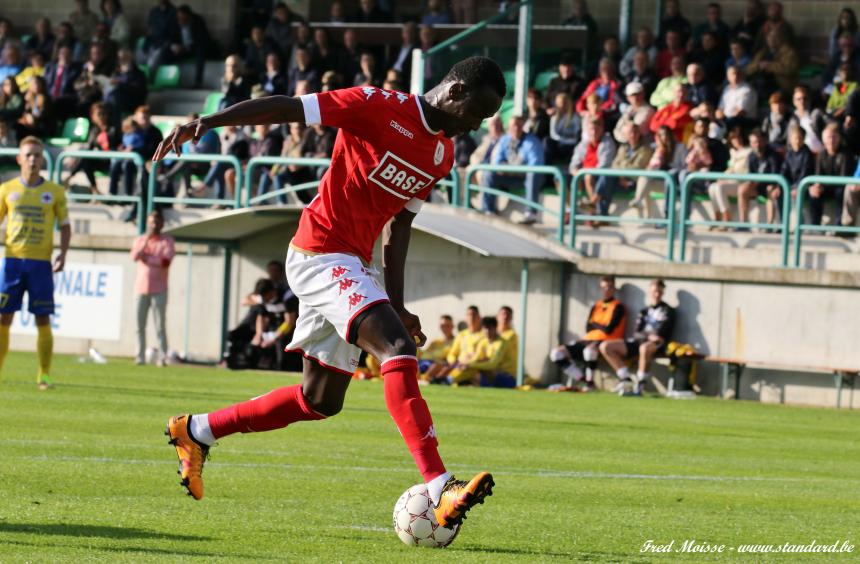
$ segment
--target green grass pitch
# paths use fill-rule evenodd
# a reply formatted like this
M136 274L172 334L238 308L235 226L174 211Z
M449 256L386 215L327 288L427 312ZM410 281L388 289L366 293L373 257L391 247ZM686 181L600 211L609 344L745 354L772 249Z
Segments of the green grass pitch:
M54 369L55 390L40 393L34 383L35 356L13 352L7 361L0 389L0 562L151 561L403 562L696 561L732 560L789 562L834 559L833 555L689 554L648 555L639 552L645 540L679 545L687 539L733 547L742 543L801 544L847 540L860 545L860 413L707 399L691 401L478 389L424 388L449 469L463 477L484 468L496 474L495 495L473 511L453 545L445 550L410 548L400 542L390 526L393 503L406 488L421 480L384 406L381 382L353 382L343 414L326 421L298 424L286 430L225 438L214 448L205 472L206 498L196 503L178 485L175 455L162 433L169 414L208 411L298 381L297 376L188 367L136 367L121 359L105 365L79 364L71 357L58 356ZM860 549L838 557L841 562L859 558Z

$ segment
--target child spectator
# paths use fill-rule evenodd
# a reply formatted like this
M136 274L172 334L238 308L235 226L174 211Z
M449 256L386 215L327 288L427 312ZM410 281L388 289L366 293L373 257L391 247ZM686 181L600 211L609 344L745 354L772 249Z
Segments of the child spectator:
M789 185L793 196L801 180L806 177L812 174L815 166L815 157L805 143L805 131L797 125L792 125L788 131L788 144L784 159L781 168L781 174L785 178Z
M775 92L769 96L768 102L769 108L769 112L762 122L761 129L767 137L769 145L777 151L784 151L787 141L787 134L792 116L788 109L784 96L781 92Z
M133 117L129 115L122 123L122 133L121 144L119 148L120 151L142 153L145 145L145 137L143 131Z
M727 222L731 221L731 213L729 201L729 196L736 196L741 185L741 181L725 180L720 180L711 184L708 189L715 221L722 221ZM729 132L730 154L729 163L725 171L728 174L744 174L749 172L749 156L751 151L747 146L745 138L741 129L736 127ZM720 226L710 226L711 231L724 231L728 229Z
M550 123L550 119L543 107L543 102L539 92L533 88L529 88L526 101L527 109L526 118L524 124L524 131L534 135L542 141L546 139L549 134Z

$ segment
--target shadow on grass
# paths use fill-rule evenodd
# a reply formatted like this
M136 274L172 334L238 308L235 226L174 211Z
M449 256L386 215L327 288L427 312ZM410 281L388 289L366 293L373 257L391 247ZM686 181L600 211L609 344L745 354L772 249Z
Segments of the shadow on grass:
M479 545L474 545L458 547L455 544L454 551L474 552L517 555L524 555L571 559L575 555L571 553L556 552L539 550L520 549L497 547L491 547Z
M52 549L75 549L86 550L89 554L98 551L113 553L135 553L165 556L199 557L208 558L223 558L227 557L240 558L245 558L248 554L239 554L217 553L188 550L179 550L152 548L133 546L104 546L100 547L91 545L83 546L59 543L50 544L40 543L33 543L18 541L8 541L4 540L2 544L6 545L26 547L34 547L42 551L46 551ZM268 558L255 556L254 561L267 560L275 560L272 558Z
M213 540L209 537L177 534L131 528L101 525L72 524L58 523L8 523L0 521L0 533L28 533L53 536L96 537L116 539L160 539L167 540L200 541Z

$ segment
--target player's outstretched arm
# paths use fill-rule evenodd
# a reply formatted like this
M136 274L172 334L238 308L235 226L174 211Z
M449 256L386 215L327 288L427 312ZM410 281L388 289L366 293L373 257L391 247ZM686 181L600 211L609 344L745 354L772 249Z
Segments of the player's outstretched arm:
M197 142L208 129L226 126L237 126L299 122L303 122L305 118L302 102L299 98L284 96L271 96L262 98L241 102L218 112L178 126L171 131L159 145L153 156L152 161L161 161L172 149L178 156L182 144L188 141Z
M416 214L404 209L391 219L384 229L382 237L382 255L385 285L391 305L400 317L406 328L416 341L419 347L423 346L426 341L426 337L421 330L421 324L417 316L407 311L404 305L405 266L411 231L412 222Z

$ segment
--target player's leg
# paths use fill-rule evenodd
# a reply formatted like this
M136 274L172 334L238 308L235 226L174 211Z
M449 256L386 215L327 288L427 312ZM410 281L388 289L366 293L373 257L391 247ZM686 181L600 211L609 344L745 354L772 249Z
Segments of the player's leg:
M392 306L386 301L368 307L355 316L349 324L348 339L381 361L386 405L409 449L428 487L428 492L436 507L435 511L438 523L449 527L461 521L470 508L492 493L493 479L489 473L481 472L468 481L455 480L446 470L439 454L436 433L428 406L421 396L417 378L418 374L417 351L415 343Z
M152 296L152 306L157 338L158 338L160 354L157 364L162 367L166 365L168 357L168 347L166 331L166 316L167 290L163 292Z
M151 298L148 294L137 294L135 299L136 311L136 326L137 348L135 359L135 364L142 365L146 363L146 327Z
M49 389L53 386L50 380L50 372L53 350L53 338L49 315L36 315L35 320L37 331L37 351L38 361L37 384L40 389Z
M14 318L14 313L4 313L0 315L0 376L2 376L2 368L9 349L10 335L10 327Z
M10 327L13 321L15 312L20 311L23 295L23 285L20 273L21 259L5 258L0 263L0 375L8 352L10 339Z
M47 389L53 387L50 380L50 372L53 350L53 337L50 317L54 312L54 291L52 267L50 261L44 260L30 260L24 259L24 272L25 285L28 293L28 310L34 315L37 329L37 348L38 362L37 383L40 389Z
M638 369L636 379L638 389L641 389L642 384L650 377L649 369L650 365L658 350L658 345L652 341L645 341L639 345L639 350Z

